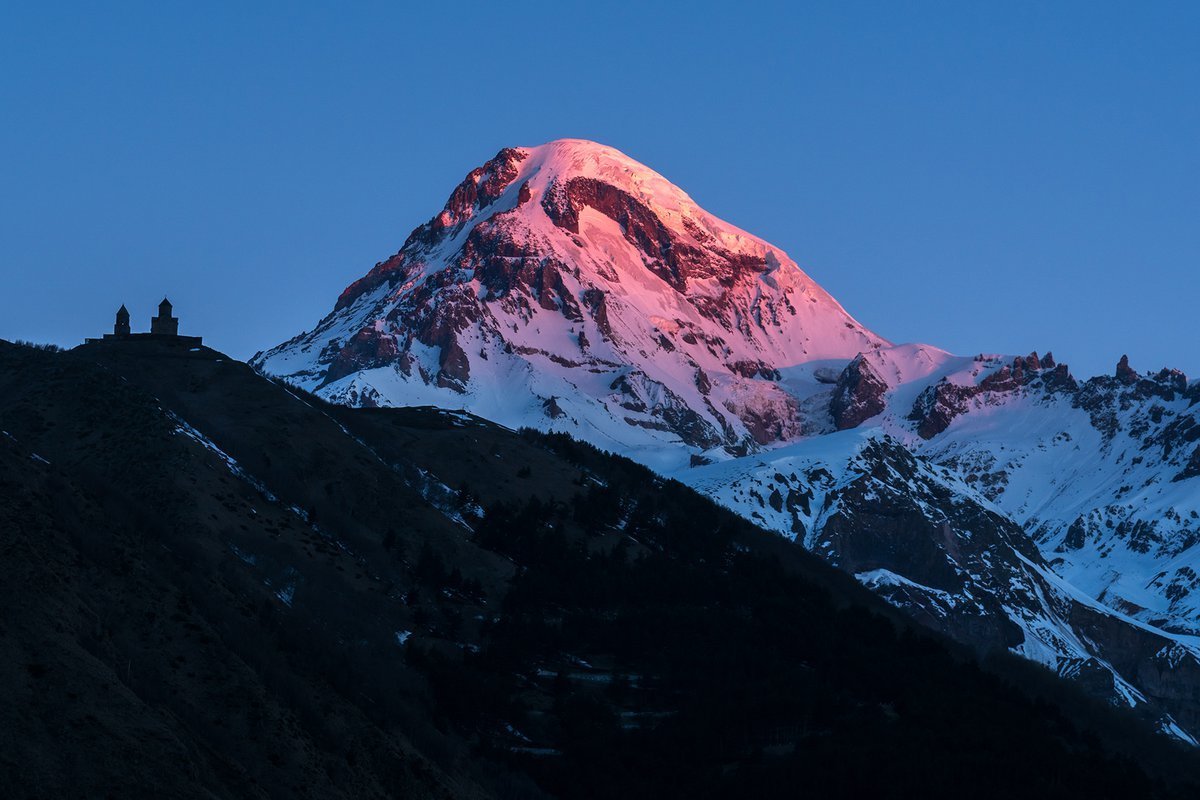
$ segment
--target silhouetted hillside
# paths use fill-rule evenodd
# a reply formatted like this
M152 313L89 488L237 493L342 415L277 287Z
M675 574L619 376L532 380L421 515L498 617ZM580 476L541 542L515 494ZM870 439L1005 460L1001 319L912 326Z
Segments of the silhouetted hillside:
M213 350L129 342L55 353L0 343L0 678L0 776L15 797L655 797L1009 795L1109 797L1194 796L1197 759L1133 718L1096 705L1047 673L1009 659L982 666L974 655L910 624L852 580L795 546L632 463L562 437L510 431L463 414L429 409L338 409L270 381Z

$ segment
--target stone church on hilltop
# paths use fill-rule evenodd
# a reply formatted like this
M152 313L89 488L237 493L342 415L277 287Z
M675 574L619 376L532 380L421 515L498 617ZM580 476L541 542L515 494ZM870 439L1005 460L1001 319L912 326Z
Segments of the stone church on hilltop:
M132 333L129 312L124 304L117 310L113 333L104 335L102 339L87 339L88 343L100 341L147 340L162 341L162 343L196 347L202 345L202 337L194 336L182 336L178 335L179 319L173 315L173 306L165 296L158 307L158 315L151 318L150 333Z

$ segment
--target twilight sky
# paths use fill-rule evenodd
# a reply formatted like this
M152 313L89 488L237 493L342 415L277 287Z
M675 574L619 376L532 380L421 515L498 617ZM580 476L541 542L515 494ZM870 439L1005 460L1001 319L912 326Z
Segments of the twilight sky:
M411 229L433 216L462 176L502 148L567 137L592 138L622 150L676 182L703 207L783 248L862 322L890 340L928 342L959 353L1052 351L1081 377L1108 371L1124 351L1140 371L1170 364L1200 377L1195 323L1200 277L1200 3L1162 2L595 3L242 3L184 4L4 3L0 22L0 336L72 344L110 329L114 310L124 301L142 329L164 292L174 301L185 332L242 359L294 335L327 314L343 287L398 249Z

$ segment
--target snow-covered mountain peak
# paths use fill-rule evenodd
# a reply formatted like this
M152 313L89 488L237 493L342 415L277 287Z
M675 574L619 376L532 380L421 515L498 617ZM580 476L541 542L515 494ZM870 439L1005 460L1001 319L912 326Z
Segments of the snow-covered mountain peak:
M438 214L412 232L400 251L344 290L332 313L314 329L258 358L264 369L351 404L462 404L508 425L549 425L610 447L624 448L680 443L702 450L722 447L736 453L791 439L823 424L823 411L808 420L796 397L777 384L785 370L814 361L842 362L890 345L861 325L778 248L705 212L665 178L611 147L569 138L530 148L508 148L466 175Z
M644 203L653 207L669 219L695 215L700 210L687 194L655 171L611 147L588 140L576 139L560 139L536 147L516 148L529 159L523 176L530 180L532 189L543 190L555 180L568 180L574 178L591 178L622 188Z
M588 140L567 138L556 140L539 146L504 149L483 168L485 175L497 164L508 162L520 163L510 185L527 184L533 199L540 202L553 187L576 179L593 180L621 190L651 209L669 229L687 239L692 238L689 229L698 224L704 232L721 240L727 248L762 256L778 250L768 243L705 212L681 189L655 171L614 148Z

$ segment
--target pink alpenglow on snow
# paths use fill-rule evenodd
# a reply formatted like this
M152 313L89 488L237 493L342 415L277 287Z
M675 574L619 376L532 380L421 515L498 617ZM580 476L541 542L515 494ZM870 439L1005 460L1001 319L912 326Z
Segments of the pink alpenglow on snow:
M466 408L503 424L557 428L612 448L628 449L681 443L695 450L727 448L742 452L800 436L806 427L801 399L778 383L784 371L802 364L844 361L890 344L861 325L778 248L705 212L668 180L609 146L569 138L533 148L509 148L467 175L438 214L411 234L399 252L344 290L333 312L313 330L259 357L262 367L340 402L387 405L426 403Z

